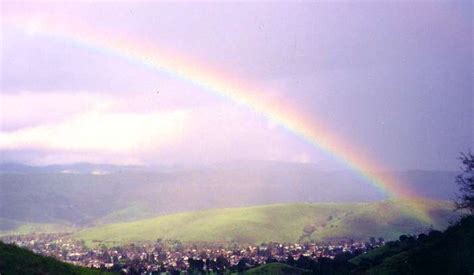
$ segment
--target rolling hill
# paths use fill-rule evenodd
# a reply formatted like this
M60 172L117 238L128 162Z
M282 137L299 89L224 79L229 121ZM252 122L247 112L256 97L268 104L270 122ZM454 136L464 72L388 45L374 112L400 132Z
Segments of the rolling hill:
M411 215L410 205L405 201L391 201L364 203L349 203L283 204L251 207L210 210L167 215L131 222L110 224L93 227L77 232L75 238L85 240L88 245L103 243L110 245L144 241L154 241L159 238L169 240L177 240L187 243L236 243L243 244L252 243L256 244L273 241L284 242L291 242L311 240L326 241L345 239L366 240L371 236L389 239L397 239L398 235L423 232L431 227L443 229L447 226L449 221L456 219L456 214L452 211L450 202L434 201L426 201L433 223L422 222Z
M0 232L25 232L25 228L52 228L48 225L60 225L56 228L70 228L136 220L169 214L210 209L243 207L283 203L309 203L332 202L345 203L378 201L387 198L384 194L350 171L324 171L314 164L303 164L279 162L251 161L247 162L236 162L198 167L147 167L82 164L36 167L17 164L0 164ZM456 172L442 171L410 171L406 172L394 172L395 177L424 197L435 199L452 199L456 186L452 183Z

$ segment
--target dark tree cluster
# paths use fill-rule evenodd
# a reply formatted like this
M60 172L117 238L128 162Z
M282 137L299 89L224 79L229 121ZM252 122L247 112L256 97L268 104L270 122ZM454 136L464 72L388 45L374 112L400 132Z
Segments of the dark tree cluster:
M470 215L474 213L474 155L471 151L466 154L464 153L461 154L460 159L462 163L462 168L461 166L462 173L456 177L456 183L458 184L460 193L456 202L457 209L463 209L469 211Z

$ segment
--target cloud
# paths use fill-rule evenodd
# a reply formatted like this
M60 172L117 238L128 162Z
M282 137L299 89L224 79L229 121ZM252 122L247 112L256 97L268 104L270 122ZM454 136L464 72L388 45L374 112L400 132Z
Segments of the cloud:
M2 122L2 130L0 134L0 150L6 151L19 150L83 152L97 152L130 153L151 150L157 150L167 144L177 141L185 135L190 111L183 109L176 109L163 111L135 110L127 107L127 100L118 100L110 96L81 92L77 93L55 92L41 93L24 92L12 94L1 94L1 100L2 110L1 114Z
M24 91L17 93L2 93L0 96L0 126L3 131L10 131L26 127L47 123L57 123L74 115L90 110L98 111L107 109L116 104L114 99L109 96L97 94L93 94L86 91L72 93L68 91L57 91L41 93L39 92Z
M230 160L247 159L302 161L300 157L294 156L309 149L298 139L282 130L274 123L247 108L227 102L213 105L208 104L191 108L185 106L165 105L173 101L164 94L158 98L156 94L129 93L114 97L111 93L99 94L85 91L73 93L66 91L46 92L48 91L2 94L2 129L0 133L0 152L2 152L2 161L18 161L36 164L47 164L81 162L126 164L175 163L210 163Z
M184 125L188 116L187 111L177 111L166 113L148 113L144 114L128 113L113 113L93 111L76 115L71 118L56 124L49 124L25 128L16 131L4 132L0 134L0 150L23 149L60 150L79 151L98 151L121 152L147 150L151 148L158 148L179 138L184 134Z

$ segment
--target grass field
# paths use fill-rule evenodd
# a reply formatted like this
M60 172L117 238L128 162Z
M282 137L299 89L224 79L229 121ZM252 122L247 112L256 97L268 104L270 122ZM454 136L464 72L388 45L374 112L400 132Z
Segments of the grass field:
M444 229L455 216L451 209L451 204L443 201L426 201L432 217L432 223L423 222L410 215L410 205L402 201L384 201L382 202L342 204L329 203L309 204L283 204L240 208L222 209L182 213L162 216L132 222L103 225L90 228L77 232L75 238L84 240L89 245L105 244L110 245L144 241L153 241L159 238L166 240L177 240L187 243L210 243L227 244L231 243L248 244L256 244L273 241L284 242L291 242L311 240L326 241L344 238L360 239L365 240L372 236L388 239L395 239L402 234L419 233L427 230L431 227L440 229Z

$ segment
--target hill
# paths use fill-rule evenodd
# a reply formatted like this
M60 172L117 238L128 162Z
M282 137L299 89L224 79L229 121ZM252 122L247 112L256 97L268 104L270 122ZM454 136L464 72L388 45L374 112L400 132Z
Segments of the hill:
M438 275L450 274L469 275L474 273L474 216L471 215L463 218L449 227L443 232L433 230L426 234L421 234L417 237L404 235L400 236L399 240L387 242L385 245L355 257L348 253L338 254L333 261L323 257L316 260L307 257L300 257L297 261L293 260L266 264L250 270L254 271L265 270L267 274L274 270L278 273L285 268L290 268L306 270L311 274L363 274L386 275L413 274L431 274Z
M371 274L473 274L474 270L474 216L464 218L459 222L454 225L449 227L445 232L433 231L426 235L420 235L417 239L408 236L400 237L400 241L389 242L384 246L376 249L350 260L351 263L357 266L356 271Z
M0 274L6 275L25 274L30 274L34 275L36 274L61 275L66 274L89 275L110 274L112 273L106 273L91 269L79 267L64 263L50 257L46 257L35 254L28 250L13 245L0 242Z
M75 234L75 238L85 240L88 245L103 243L109 244L146 241L153 241L159 238L190 243L237 243L242 244L272 242L270 241L287 242L306 241L310 240L327 241L344 239L367 240L370 236L394 239L403 234L424 232L431 227L442 229L446 227L449 221L455 219L455 214L451 211L451 203L439 201L425 201L432 217L432 223L420 221L411 215L411 206L407 201L388 201L368 203L351 203L285 204L239 208L210 210L166 215L138 221L97 226L80 231Z
M47 228L52 224L70 228L136 220L174 213L204 210L214 208L228 208L285 203L305 202L309 203L332 202L348 203L377 201L385 199L385 195L355 174L349 171L324 171L314 164L254 161L255 162L237 162L197 167L146 167L82 164L36 167L14 164L0 165L0 231L8 232L25 231L23 225ZM452 183L456 173L447 171L410 171L392 173L400 182L427 198L438 199L452 199L456 187Z

